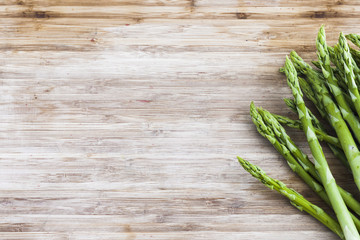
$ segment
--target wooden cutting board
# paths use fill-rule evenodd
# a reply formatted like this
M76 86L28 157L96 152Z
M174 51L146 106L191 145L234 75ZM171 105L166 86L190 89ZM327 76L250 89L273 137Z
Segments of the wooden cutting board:
M251 101L275 113L296 117L284 105L281 98L291 96L284 77L278 71L287 55L293 48L306 60L315 59L315 38L320 24L326 24L329 44L335 44L340 30L346 33L359 32L358 18L360 10L359 1L305 1L165 0L61 0L2 0L0 4L0 83L0 118L0 239L53 240L166 239L226 240L333 239L338 238L310 216L292 207L287 199L268 189L242 169L236 161L237 154L258 165L270 175L293 187L314 203L329 210L291 171L280 155L256 131L249 117L249 105ZM357 193L349 175L325 147L331 167L338 182L353 193ZM302 132L289 130L290 135L306 152L310 152Z

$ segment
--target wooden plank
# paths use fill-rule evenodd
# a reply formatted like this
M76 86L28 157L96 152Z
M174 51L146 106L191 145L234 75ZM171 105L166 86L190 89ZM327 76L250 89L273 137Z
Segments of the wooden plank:
M360 31L356 20L360 10L359 1L280 1L148 0L140 1L118 0L101 1L49 0L5 0L0 2L0 50L0 113L0 238L9 240L22 239L88 240L93 239L264 239L338 239L335 235L309 216L292 207L286 199L266 188L241 169L235 157L240 155L260 166L270 175L283 181L326 210L329 209L291 171L278 153L256 131L248 114L250 101L277 113L295 117L284 105L281 98L291 96L283 75L277 71L283 65L285 56L294 49L307 61L315 58L315 37L320 24L326 24L330 43L335 44L340 30L347 33ZM340 163L325 149L332 169L338 181L357 196L356 188ZM290 134L305 151L310 153L302 132L289 130Z

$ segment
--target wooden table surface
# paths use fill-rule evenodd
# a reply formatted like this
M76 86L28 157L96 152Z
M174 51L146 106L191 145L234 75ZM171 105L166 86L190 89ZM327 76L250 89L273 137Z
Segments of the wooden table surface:
M0 87L0 240L25 240L152 239L156 240L175 239L214 240L337 239L336 236L307 214L299 212L277 193L268 189L242 169L236 161L237 154L263 168L269 175L281 180L301 193L310 200L328 210L315 194L293 174L281 156L258 134L249 117L250 100L271 111L296 118L282 103L282 98L291 96L283 75L278 72L290 50L297 50L306 60L315 59L315 38L320 24L326 24L329 44L334 44L340 32L359 32L360 3L356 1L322 1L197 0L1 0L0 5ZM351 191L356 192L350 176L325 148L332 169L338 182ZM307 144L301 132L289 130L296 142L308 152Z

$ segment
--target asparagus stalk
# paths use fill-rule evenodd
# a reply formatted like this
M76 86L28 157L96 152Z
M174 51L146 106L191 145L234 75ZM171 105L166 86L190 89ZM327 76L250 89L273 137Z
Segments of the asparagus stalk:
M332 70L334 71L336 68L343 76L344 70L344 68L342 64L341 63L341 56L339 54L339 46L337 45L333 46L335 47L327 46L328 54L329 52L329 57L330 61L337 67L334 69L333 67Z
M341 34L340 32L339 43L339 50L341 55L341 59L340 60L344 68L345 77L344 78L348 88L352 101L353 102L358 115L360 116L360 96L356 82L356 77L354 73L354 65L348 45L345 37L342 32Z
M298 77L300 86L302 90L305 94L307 98L315 104L315 106L320 107L321 107L321 109L324 113L326 116L326 113L322 105L319 103L317 98L311 87L306 81L304 78ZM294 53L295 55L295 52Z
M343 120L336 105L331 98L324 95L323 100L327 112L331 118L331 123L335 130L339 139L352 171L355 182L358 188L360 189L360 153L353 138L347 126ZM317 46L319 59L323 67L324 76L328 76L332 74L327 71L329 70L324 68L329 61L327 49L322 46L326 45L325 33L323 27L322 27L319 32L317 40ZM354 124L353 125L352 129L355 135L359 141L358 133L360 128ZM344 52L343 54L346 58L348 54L346 51L346 44L342 42L341 44ZM344 66L345 70L350 77L351 73L349 67L351 68L351 63L348 68L345 64ZM352 77L351 81L351 85L356 86ZM356 102L353 98L354 94L352 98L356 109ZM347 116L345 111L343 111L343 117ZM344 63L349 62L347 59ZM319 90L323 92L324 92L324 89ZM348 80L350 79L346 77Z
M316 93L314 90L306 80L302 78L298 78L299 80L299 84L302 90L305 94L308 99L313 102L319 113L320 113L321 117L325 119L330 123L330 120L327 114L324 106L322 102L322 96ZM323 82L320 75L312 69L312 67L305 62L300 58L294 50L290 54L291 59L297 71L298 71L304 74L312 83L315 82Z
M295 106L294 100L293 100L289 98L284 98L283 100L288 107L295 113L297 113L296 104Z
M355 113L356 111L354 107L350 97L348 94L348 89L344 76L345 75L344 72L343 65L338 63L336 64L338 64L337 68L332 68L333 73L335 77L338 81L339 82L337 82L342 91L346 98L349 98L351 103L349 104L349 101L348 103ZM336 53L337 55L341 54L339 52L339 50L337 50ZM340 66L343 69L341 70L340 71ZM337 46L336 49L338 49L339 48ZM333 61L331 58L329 59L332 61Z
M278 131L278 128L274 128L270 123L269 125L265 123L265 117L258 113L265 110L259 109L257 109L253 103L253 101L250 106L250 113L253 122L257 128L258 132L264 137L269 140L277 151L283 155L285 159L291 159L289 163L296 165L299 163L294 163L295 160L291 154L291 150L294 150L294 148L290 148L292 149L288 151L286 146L278 140L276 136L280 134L281 133L275 133L275 131ZM302 163L303 168L296 168L296 170L299 170L298 174L302 176L306 173L302 172L304 169L308 169L305 164L304 164L300 161L301 165ZM319 189L319 188L316 184L316 183L310 181L306 181L306 183L315 189ZM298 150L295 154L299 153Z
M237 157L239 162L244 169L248 172L254 177L256 178L266 186L273 190L274 189L284 196L288 198L291 204L301 211L305 211L322 223L336 234L342 239L345 239L344 234L338 222L330 216L323 210L317 206L308 201L301 195L293 189L286 187L286 185L280 181L269 177L258 167L239 157ZM351 238L346 238L348 240Z
M360 66L360 51L352 48L350 48L350 51L353 58L357 65Z
M350 170L351 170L350 166L343 151L342 151L340 142L339 142L338 138L328 135L324 130L324 129L318 121L317 122L313 120L313 122L315 129L315 133L320 141L328 142L327 143L330 149L337 158L341 161L344 166ZM284 116L279 115L275 114L272 114L275 119L280 123L289 127L301 130L303 130L301 123L299 120L293 120ZM311 113L309 109L309 113L311 117L317 120Z
M320 141L323 141L337 147L341 148L341 145L338 139L338 138L331 136L326 133L322 130L317 128L315 128L315 133L317 137ZM287 117L275 114L272 114L273 117L279 122L289 127L301 130L303 130L301 122L298 120L293 120Z
M323 56L319 55L319 63L321 64L324 76L333 95L338 104L342 114L342 116L345 120L350 126L353 131L355 136L360 143L360 123L348 104L345 97L338 84L333 74L329 59L329 54L326 53L327 46L325 40L325 32L320 30L318 39L317 44L317 48L324 52ZM317 107L322 109L322 111L326 111L324 106L325 104L318 103L324 98L331 99L331 96L326 87L324 83L318 76L310 66L306 63L293 51L291 54L291 59L295 65L296 69L307 75L308 78L314 88L317 89L317 97L320 101L316 101L312 100ZM319 111L322 117L328 119L328 114ZM307 92L309 87L305 87L303 82L300 86ZM332 120L328 120L329 124ZM309 94L307 94L308 99L309 98Z
M300 150L286 133L285 129L272 117L271 113L260 108L257 109L252 102L250 109L250 112L254 123L257 127L260 134L269 140L277 151L286 159L288 164L293 171L298 174L303 181L309 185L311 189L317 193L327 204L331 206L330 201L323 187L319 185L320 179L313 164L304 153ZM360 203L354 199L350 193L338 186L341 195L348 206L357 213L360 213ZM356 218L352 213L351 216L357 229L360 230L360 220Z
M317 68L321 70L321 66L319 62L320 61L311 61L313 65Z
M289 118L285 116L280 115L272 113L272 115L277 121L283 125L288 126L288 127L297 129L302 130L302 126L301 121L297 120L294 120Z
M343 77L341 76L345 75L337 69L334 69L334 75L337 80L338 78L338 84L342 91L344 97L346 101L346 102L351 109L353 113L356 113L356 110L351 98L349 94L348 93L347 86Z
M338 145L337 141L340 141L337 139L332 139L335 137L328 136L330 137L324 136L328 134L326 134L325 129L313 113L308 109L308 111L315 127L315 132L318 136L319 140L328 142L328 145L330 149L337 158L342 162L344 166L351 170L350 166L346 157L342 149L341 148L341 144L340 142L340 147L337 147ZM290 99L285 98L283 99L287 106L293 111L297 113L297 110L294 101ZM291 124L288 126L293 127L298 123L291 123L283 117L281 115L282 119L279 118L280 123L282 120L284 125L285 124ZM320 131L325 134L321 137L321 133L317 132ZM302 130L302 126L300 121L298 120L300 124ZM299 82L301 86L301 81L299 81ZM334 145L332 144L330 143L334 143Z
M326 111L322 103L316 95L311 87L306 81L305 79L299 77L299 83L302 90L305 94L308 99L312 102L313 102L319 113L320 113L321 117L329 121L328 117L327 116Z
M295 113L297 113L297 109L294 100L287 98L285 98L283 99L286 105ZM309 110L309 113L311 117L314 124L320 124L320 123L313 113ZM300 86L302 86L301 80L302 80L308 85L304 79L300 78L299 79ZM310 94L313 95L314 95L311 89L311 94L309 90L309 97L311 97ZM314 98L314 102L315 101L317 102L318 100ZM326 114L325 110L323 110L324 112L322 113ZM322 106L320 102L319 105L320 106ZM298 121L300 124L302 123L298 120ZM319 111L320 113L320 109L318 109ZM327 114L326 116L323 117L327 117ZM323 132L325 131L323 130L322 130Z
M322 27L319 32L317 40L317 48L320 53L323 48L325 54L318 54L320 64L322 68L323 74L327 82L327 84L340 108L343 118L348 122L350 126L360 139L360 123L359 121L352 111L351 107L347 104L346 98L343 92L338 84L338 80L335 77L332 69L330 65L330 61L329 56L326 52L326 49L329 49L326 43L326 39L325 32L324 28Z
M355 182L359 188L360 182L359 178L360 174L360 169L356 168L356 164L360 161L360 157L357 157L360 153L350 132L337 106L332 99L332 98L325 85L320 79L309 77L308 79L311 84L314 91L317 97L321 102L325 109L327 113L327 119L329 119L330 125L334 128L336 132L347 159L347 161L341 158L342 154L338 151L333 153L340 158L345 165L349 164L353 173ZM356 131L358 125L352 122L354 135L359 139L360 137L359 131ZM328 48L322 48L320 44L319 50L320 49L319 55L323 54L327 56L326 50L324 50ZM355 178L354 172L359 175ZM294 58L294 62L298 61ZM331 148L333 151L337 149ZM322 64L324 62L318 61ZM321 60L320 56L318 60ZM350 165L353 164L353 166Z
M285 73L287 77L287 81L292 91L298 110L299 119L301 120L309 145L315 161L315 167L320 177L321 181L330 200L332 206L335 212L346 239L349 240L360 239L359 233L358 233L350 214L339 191L335 180L330 170L319 142L314 132L314 128L310 116L304 103L302 94L297 77L297 73L294 66L287 56L285 66Z
M347 169L351 171L351 169L348 161L341 147L341 142L339 148L338 145L329 144L328 142L328 145L330 149L333 153L342 163ZM316 116L313 115L309 109L309 113L311 117L313 120L313 124L316 129L318 129L326 134L325 131L325 129L321 123L317 120ZM338 140L338 138L335 139ZM321 140L320 137L319 139Z
M307 155L303 153L300 149L291 139L287 134L285 130L277 120L273 117L271 113L263 109L259 108L257 110L262 117L263 122L257 118L252 121L257 120L257 124L266 124L268 131L260 134L264 135L269 135L274 137L278 139L283 148L283 151L290 151L291 153L300 164L302 166L297 166L289 156L285 154L281 153L281 148L275 146L273 142L274 147L283 155L285 159L295 166L297 168L302 167L312 176L304 176L304 174L301 175L297 172L300 177L315 191L317 192L313 185L308 183L310 180L306 181L304 177L308 178L311 177L311 180L314 180L321 182L320 176L319 176L313 163L309 159ZM345 202L347 206L360 216L360 203L352 197L350 193L343 189L339 186L337 186L341 195ZM358 230L360 230L360 221L352 216L353 219ZM325 199L319 193L319 195L323 200L328 201ZM267 128L257 128L262 130ZM253 112L251 115L255 115ZM254 112L254 110L251 111Z
M345 36L347 37L346 38L352 42L352 43L358 47L360 47L360 36L357 34L349 34Z
M341 56L339 48L339 45L335 45L334 47L328 46L327 47L328 52L330 61L336 66L335 68L331 68L335 77L338 81L338 85L345 91L344 93L343 91L344 95L348 88L346 82L344 78L344 67L341 61ZM320 61L318 61L319 63L320 65Z
M342 47L345 47L347 52L350 52L349 57L348 59L353 68L353 72L355 77L355 81L357 85L360 85L360 70L353 56L352 52L353 52L347 43L346 39L342 33L340 33L339 42L341 41L345 46L343 46L339 43L339 44L335 46L335 50L338 60L340 66L337 67L340 69L341 69L341 76L344 76L345 83L347 84L346 75L346 69L344 65L344 58L343 54L344 52L344 48Z
M317 99L322 99L325 95L326 99L331 100L331 97L329 93L323 83L321 79L311 77L316 75L312 74L314 75L309 75L310 77L309 79L317 93L316 98ZM346 158L343 151L338 148L336 148L333 146L329 145L329 146L331 150L334 154L344 165L345 166L350 169L349 163ZM304 69L311 69L305 66L309 66L304 62L303 62L301 58L297 56L297 55L294 51L293 56L293 61L297 63L297 66L302 66L299 70ZM360 132L356 130L358 125L357 124L358 120L354 115L352 118L348 119L349 121L353 120L352 125L355 130L355 136L359 137L360 139ZM318 101L313 100L314 104L320 108L324 105L320 104L322 101ZM328 117L332 115L325 114L327 115L325 117L324 114L320 114L326 119L328 119L328 121L332 126L331 119ZM305 88L304 87L302 81L299 81L301 86L307 91L308 91L309 87ZM342 119L342 115L338 114L338 109L335 113L341 116L337 116L338 119ZM313 119L316 116L312 116ZM307 92L307 96L309 97ZM320 109L319 112L321 113Z
M337 67L335 68L331 68L335 77L338 81L338 85L342 88L344 97L345 97L348 104L351 108L352 110L356 112L356 110L352 101L349 95L345 94L348 90L347 84L345 78L344 79L345 74L344 71L345 71L341 55L341 50L339 45L335 45L334 47L327 46L327 48L329 55L330 61ZM359 68L356 67L355 69L357 74L355 79L358 83L359 81ZM355 66L356 64L355 62L352 58L352 62Z

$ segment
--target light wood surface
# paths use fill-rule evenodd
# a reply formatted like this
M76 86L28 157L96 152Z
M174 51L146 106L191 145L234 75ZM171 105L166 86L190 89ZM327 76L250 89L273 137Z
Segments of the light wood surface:
M334 44L339 32L359 32L360 3L356 1L322 1L172 0L1 0L0 5L0 113L0 239L19 240L52 239L56 240L125 239L174 239L219 240L338 239L335 235L305 213L300 212L281 196L269 190L243 170L236 161L237 154L258 165L270 175L281 180L321 207L327 207L290 170L279 154L256 131L247 112L251 101L271 111L294 117L282 102L282 98L290 95L284 76L277 72L290 50L295 49L307 60L315 58L315 37L320 24L326 24L329 42ZM327 154L337 181L352 192L356 192L350 176L331 155ZM309 152L302 132L289 131L299 145Z

